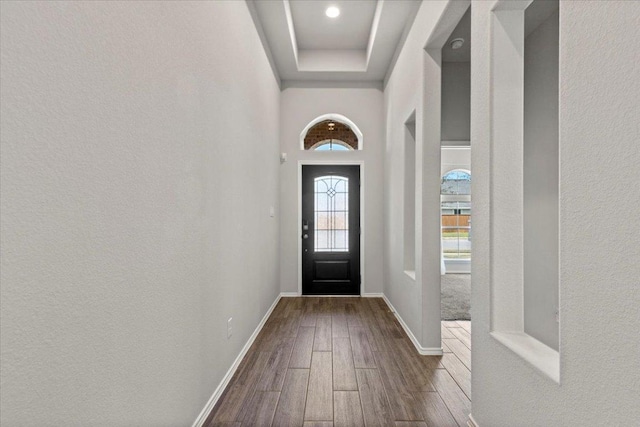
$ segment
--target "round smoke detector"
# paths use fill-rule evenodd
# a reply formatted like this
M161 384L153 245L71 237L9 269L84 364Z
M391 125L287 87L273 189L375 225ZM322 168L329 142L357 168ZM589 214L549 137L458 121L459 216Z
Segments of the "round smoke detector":
M462 38L456 38L451 41L450 44L451 49L455 50L460 49L463 45L464 43L464 39Z

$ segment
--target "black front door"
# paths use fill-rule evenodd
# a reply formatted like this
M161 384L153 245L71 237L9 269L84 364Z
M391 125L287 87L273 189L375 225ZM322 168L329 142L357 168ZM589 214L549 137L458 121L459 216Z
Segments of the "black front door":
M302 294L307 295L360 295L360 167L351 165L302 165L302 222L301 226L302 249Z

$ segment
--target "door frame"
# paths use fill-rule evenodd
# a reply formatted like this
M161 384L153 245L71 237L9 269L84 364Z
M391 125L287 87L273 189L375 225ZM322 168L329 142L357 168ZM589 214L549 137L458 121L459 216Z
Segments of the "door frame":
M302 165L355 165L360 167L360 267L360 275L362 279L360 285L360 296L365 295L365 249L365 218L364 214L365 210L365 202L364 197L365 191L365 183L364 176L365 164L364 160L310 160L298 160L297 173L297 216L296 233L298 241L297 247L298 281L298 296L302 296L302 242L301 235L302 213Z

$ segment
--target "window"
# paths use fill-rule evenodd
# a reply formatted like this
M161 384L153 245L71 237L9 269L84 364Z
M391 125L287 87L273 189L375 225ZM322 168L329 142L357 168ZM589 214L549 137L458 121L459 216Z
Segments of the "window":
M447 173L442 177L441 190L441 195L471 195L471 176L469 172L461 170L454 170Z
M327 140L321 141L309 148L316 151L350 151L354 149L343 141L338 140L334 139Z
M301 140L301 149L313 151L350 151L362 149L363 138L362 134L355 124L345 117L338 114L326 114L316 118L305 127L300 136Z
M443 253L445 261L452 260L464 260L469 261L471 257L471 175L468 171L460 170L454 170L446 173L442 178L441 185L441 204L442 238Z
M337 176L322 176L314 179L314 191L315 203L314 207L315 225L315 233L314 252L348 252L349 248L348 209L348 178Z

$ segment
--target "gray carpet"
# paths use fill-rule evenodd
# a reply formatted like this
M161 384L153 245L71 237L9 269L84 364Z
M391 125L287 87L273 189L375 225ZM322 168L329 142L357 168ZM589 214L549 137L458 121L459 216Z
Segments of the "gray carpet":
M471 277L469 274L447 274L441 277L441 320L470 320Z

